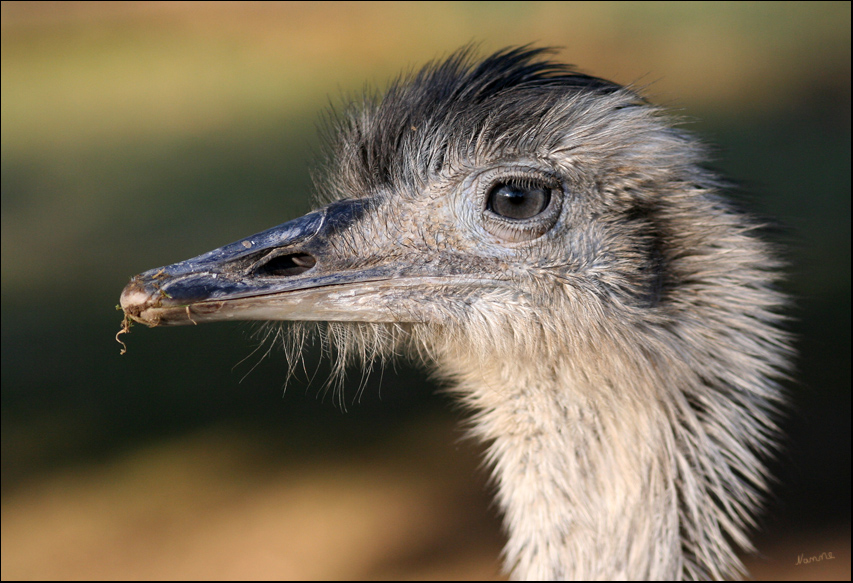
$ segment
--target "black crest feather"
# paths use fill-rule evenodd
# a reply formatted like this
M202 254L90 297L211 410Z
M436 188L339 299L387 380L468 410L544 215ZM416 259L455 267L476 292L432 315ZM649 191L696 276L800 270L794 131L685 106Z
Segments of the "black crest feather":
M440 171L451 149L480 141L484 138L505 142L524 138L519 132L532 126L531 121L542 117L572 94L583 92L606 94L622 90L620 85L576 71L572 66L548 60L554 49L521 47L503 49L481 60L476 58L472 47L465 47L444 60L432 62L416 73L399 77L382 95L370 95L333 119L331 132L332 149L328 160L333 160L332 183L339 191L332 197L361 196L392 186L423 184L427 178L423 173Z

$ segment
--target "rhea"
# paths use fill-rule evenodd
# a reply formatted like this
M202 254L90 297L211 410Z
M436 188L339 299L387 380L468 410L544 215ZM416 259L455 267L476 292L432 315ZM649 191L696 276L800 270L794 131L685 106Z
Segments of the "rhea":
M778 437L779 381L788 367L789 351L780 313L786 299L775 288L780 264L757 232L761 226L726 202L721 181L704 167L705 149L669 116L633 91L550 60L548 50L525 48L506 49L479 61L467 48L394 82L384 94L368 95L331 118L329 155L319 210L202 255L135 276L120 295L126 317L153 327L230 320L313 321L328 327L343 354L370 358L406 353L430 362L472 412L473 434L485 441L508 536L504 560L513 577L526 579L720 579L743 574L735 548L746 548L768 479L765 461Z

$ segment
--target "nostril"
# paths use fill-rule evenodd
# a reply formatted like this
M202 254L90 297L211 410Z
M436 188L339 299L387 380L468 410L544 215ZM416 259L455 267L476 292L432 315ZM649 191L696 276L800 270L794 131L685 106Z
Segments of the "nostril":
M296 253L292 254L278 256L273 258L257 269L256 274L262 276L292 276L299 275L312 268L316 264L316 260L313 256L303 253Z

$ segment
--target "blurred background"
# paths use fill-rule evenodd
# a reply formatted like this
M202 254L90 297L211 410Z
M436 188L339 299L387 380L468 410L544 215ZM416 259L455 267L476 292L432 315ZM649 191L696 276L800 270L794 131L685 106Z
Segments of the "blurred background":
M363 381L359 370L350 371L344 412L323 389L328 369L316 349L305 354L306 371L287 383L284 353L261 343L255 324L228 324L151 330L138 326L124 338L129 352L120 357L118 295L130 276L153 267L178 261L298 216L311 209L310 168L318 150L316 123L327 106L475 41L483 53L526 42L560 47L559 59L616 82L641 84L650 100L676 109L691 130L716 146L713 165L741 186L733 196L779 225L772 235L786 250L791 272L786 287L796 300L791 323L800 352L784 451L774 469L778 482L756 538L759 554L745 558L756 579L850 579L850 16L849 2L672 3L504 3L2 2L2 579L363 578L498 578L502 533L478 446L465 439L458 422L465 417L421 370L402 363ZM796 566L798 557L832 553L834 558Z

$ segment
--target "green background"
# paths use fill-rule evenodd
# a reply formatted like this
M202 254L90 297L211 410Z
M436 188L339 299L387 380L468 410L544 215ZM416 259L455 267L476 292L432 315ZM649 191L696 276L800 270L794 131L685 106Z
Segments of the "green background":
M474 41L484 54L508 45L531 43L560 47L559 58L597 76L641 86L651 100L675 109L704 140L715 145L713 165L741 186L733 196L777 225L770 234L785 250L790 266L786 288L795 298L791 324L800 351L784 452L774 471L780 479L758 543L763 555L752 569L792 569L797 578L823 577L827 565L849 578L850 450L850 3L839 3L270 3L2 3L2 577L6 578L171 577L495 577L501 537L475 446L463 440L456 421L464 417L419 369L402 364L367 379L359 399L360 370L353 370L346 388L347 413L340 411L322 388L328 370L316 349L306 355L306 373L286 383L283 353L259 344L255 324L227 324L169 329L133 328L124 357L114 339L121 317L113 308L130 275L181 260L303 214L312 207L310 169L320 145L314 129L325 108ZM795 568L796 555L835 551L836 560ZM318 495L279 499L291 487ZM309 518L287 514L301 504Z

